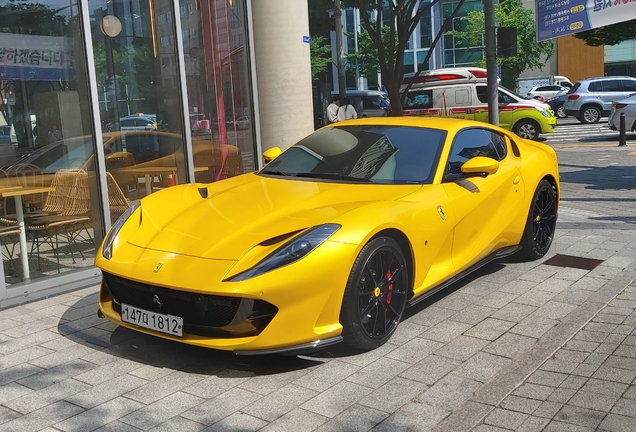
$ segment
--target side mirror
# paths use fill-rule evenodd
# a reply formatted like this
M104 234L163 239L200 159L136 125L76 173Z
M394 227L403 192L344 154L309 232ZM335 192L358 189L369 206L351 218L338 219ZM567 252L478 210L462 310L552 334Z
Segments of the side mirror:
M466 162L461 166L461 170L465 177L477 176L482 177L493 174L497 172L499 167L499 161L488 157L482 156L478 156L471 159Z
M281 154L282 154L282 150L278 147L273 147L263 152L263 156L265 163L269 163L270 162Z

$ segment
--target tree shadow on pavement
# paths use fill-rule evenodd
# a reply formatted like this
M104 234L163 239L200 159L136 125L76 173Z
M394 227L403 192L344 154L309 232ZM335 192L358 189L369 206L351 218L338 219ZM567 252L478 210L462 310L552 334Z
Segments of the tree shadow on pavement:
M560 170L560 179L561 183L573 183L586 185L586 189L599 190L629 190L636 189L636 166L618 166L620 165L600 167L582 165L560 164L559 168L580 168L576 171Z
M63 314L58 325L58 330L60 334L77 343L103 353L104 357L113 356L132 361L157 368L164 368L205 375L228 376L228 368L233 377L275 374L299 370L322 364L324 362L293 356L264 355L252 356L238 356L234 353L189 345L141 333L119 326L105 318L99 318L97 314L98 294L95 293L80 299ZM94 314L77 319L76 313L79 308L86 309L88 307L93 308Z

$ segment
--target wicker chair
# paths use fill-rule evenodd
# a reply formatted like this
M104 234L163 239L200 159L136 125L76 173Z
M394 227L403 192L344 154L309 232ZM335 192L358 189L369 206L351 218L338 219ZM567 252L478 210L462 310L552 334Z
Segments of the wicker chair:
M111 217L111 222L113 223L130 207L130 203L114 178L110 172L106 173L109 202Z
M31 219L51 215L61 215L66 211L69 198L73 193L74 181L75 183L77 170L61 170L55 173L51 186L56 188L48 194L41 210L25 214L25 219ZM17 215L15 213L0 215L0 221L6 225L13 225L17 224ZM14 177L9 178L14 182L19 181Z
M60 257L59 236L64 236L66 240L66 245L71 254L73 263L76 263L73 246L77 246L77 239L80 238L82 232L86 232L89 241L95 245L88 229L91 220L90 215L90 197L88 181L88 174L83 170L65 170L60 177L64 179L62 190L53 201L57 203L62 197L64 203L60 212L56 214L51 214L33 217L26 222L26 230L34 236L31 252L36 248L38 256L38 267L40 263L40 246L45 243L49 245L56 257L58 269L60 272ZM80 248L76 248L83 260L85 258Z
M29 186L42 187L44 184L44 176L40 167L36 166L36 165L24 163L25 164L18 164L12 167L13 174L17 179L19 184L26 187ZM45 194L35 194L23 197L23 203L28 209L40 208L44 200L43 195Z
M3 258L3 262L8 262L9 268L12 274L13 270L13 257L15 246L19 242L20 227L16 225L12 226L0 227L0 241L6 252L2 251Z

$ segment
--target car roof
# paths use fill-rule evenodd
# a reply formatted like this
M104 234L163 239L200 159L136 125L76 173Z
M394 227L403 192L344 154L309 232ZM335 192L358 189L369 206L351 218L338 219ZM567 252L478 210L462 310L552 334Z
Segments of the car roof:
M413 116L402 116L400 117L367 117L343 121L325 126L323 128L333 127L362 125L369 126L395 126L418 127L445 130L453 133L465 128L474 127L479 127L492 129L508 135L512 133L498 127L487 123L449 117L435 117Z
M598 77L588 78L578 81L582 83L586 82L603 80L622 79L636 80L636 78L629 76L605 76L601 77Z

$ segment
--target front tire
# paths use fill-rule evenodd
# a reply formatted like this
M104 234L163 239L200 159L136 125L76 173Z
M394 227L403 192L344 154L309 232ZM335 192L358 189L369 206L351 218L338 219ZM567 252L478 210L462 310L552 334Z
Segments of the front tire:
M374 349L384 344L395 331L402 317L410 293L409 272L403 252L397 242L389 237L377 237L363 247L354 264L346 286L339 320L343 326L344 343L351 348L366 350Z
M551 183L544 179L538 185L532 200L526 224L520 245L522 248L519 254L523 259L530 260L535 260L544 256L548 251L553 241L557 217L557 200L556 193Z
M540 128L539 124L535 121L531 119L523 119L514 124L513 132L522 138L532 140L538 139L540 132Z
M557 118L563 118L567 117L567 116L564 109L564 104L560 104L556 107L555 112Z

